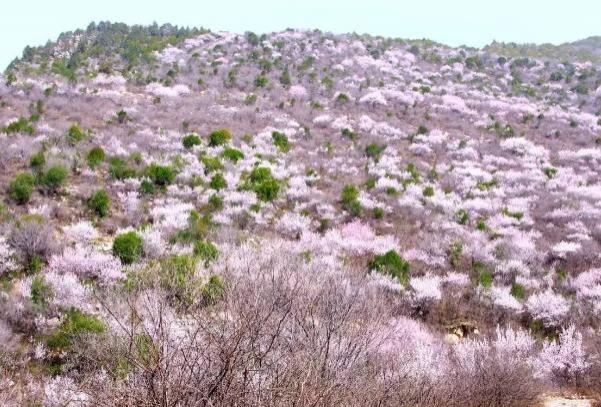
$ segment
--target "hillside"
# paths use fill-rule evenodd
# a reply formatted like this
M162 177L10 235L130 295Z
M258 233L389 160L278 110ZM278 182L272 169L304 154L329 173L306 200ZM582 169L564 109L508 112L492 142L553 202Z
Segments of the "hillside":
M454 48L432 42L295 30L260 35L217 32L166 25L144 27L104 22L65 34L41 47L27 47L0 78L0 342L0 405L89 405L275 405L535 406L545 394L576 392L595 398L601 389L600 335L601 261L601 68L598 37L559 46L522 46L494 43L484 49Z

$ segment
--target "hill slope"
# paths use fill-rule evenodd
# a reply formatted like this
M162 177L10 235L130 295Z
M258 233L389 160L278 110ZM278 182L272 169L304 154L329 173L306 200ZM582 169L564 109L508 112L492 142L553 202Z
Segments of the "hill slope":
M78 401L119 404L304 405L530 405L550 389L579 387L593 394L599 389L598 301L601 290L601 73L597 60L579 61L574 56L598 53L594 38L527 57L521 48L514 55L498 43L482 50L448 47L430 42L293 30L262 35L222 33L168 26L136 27L102 22L38 48L30 48L8 68L0 88L0 159L3 203L0 242L1 311L0 336L6 344L1 374L0 399L12 404L34 399L52 406Z

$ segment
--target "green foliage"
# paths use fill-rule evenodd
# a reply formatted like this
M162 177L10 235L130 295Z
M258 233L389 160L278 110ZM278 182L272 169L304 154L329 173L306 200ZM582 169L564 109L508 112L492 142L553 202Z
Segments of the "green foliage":
M108 194L105 190L101 189L93 193L88 200L88 206L94 213L100 217L104 217L108 215L109 211L110 203L110 199Z
M343 189L341 193L341 199L342 207L350 213L353 217L357 217L361 216L362 212L362 207L358 199L359 197L359 191L357 187L353 185L346 185Z
M9 184L9 196L19 204L24 204L29 202L32 193L35 185L35 180L34 176L28 173L21 173L15 177L13 181Z
M339 93L337 97L336 96L336 101L341 104L345 104L350 101L350 100L349 96L345 93Z
M174 170L170 167L158 165L153 163L147 167L146 172L148 176L153 182L156 186L163 187L169 185L173 182L175 178L175 174Z
M457 221L460 225L467 225L469 222L470 217L468 212L462 209L456 213L456 217Z
M492 286L493 278L492 274L488 271L484 270L485 271L480 272L478 278L479 283L483 288L488 289Z
M206 155L204 155L200 157L201 161L205 167L205 173L209 173L217 171L223 169L223 165L220 160L219 157L214 157Z
M471 56L471 57L466 58L464 62L466 67L473 70L480 69L482 69L484 65L482 61L479 57L475 56Z
M272 138L275 146L279 148L279 150L285 153L289 151L289 144L288 139L286 135L280 132L276 131L272 132Z
M148 195L152 195L156 193L156 187L154 183L146 179L141 182L139 190L140 193Z
M51 298L53 294L52 287L47 283L42 275L37 275L31 280L30 297L31 301L36 305L42 307L46 306Z
M557 169L552 167L545 167L543 171L548 178L551 179L555 177L557 173Z
M108 172L110 177L114 179L121 180L132 178L136 177L136 170L128 165L122 158L114 157L109 160L109 167Z
M68 130L66 136L68 143L72 146L78 143L86 138L86 134L81 128L78 124L72 124Z
M420 135L424 135L429 133L429 129L425 126L424 125L420 125L417 130L417 134Z
M123 110L118 111L116 115L117 119L117 121L119 124L123 124L129 119L128 115L126 111L122 109Z
M396 279L400 284L406 285L409 283L410 273L410 264L402 258L396 251L391 250L382 255L376 255L369 261L368 266L369 270L373 272L374 271L384 274Z
M357 187L353 185L346 185L343 189L341 195L341 201L343 205L347 205L358 199L359 195L359 191Z
M23 134L34 135L35 133L35 129L33 125L29 119L21 117L17 120L12 122L2 129L2 132L8 134L25 133Z
M226 158L235 163L244 158L244 154L239 150L232 148L227 148L223 150L222 156Z
M287 87L291 85L291 80L289 72L287 68L285 68L279 78L280 84L285 87Z
M256 77L254 81L254 85L258 88L262 88L266 87L268 83L268 79L265 75L261 74Z
M201 144L201 140L199 136L195 134L188 134L190 135L186 135L182 140L182 144L186 149L190 149L196 146Z
M385 213L384 209L379 207L375 207L373 210L373 215L375 219L380 219L384 218Z
M460 242L453 242L449 248L448 252L448 256L450 264L455 268L459 266L463 252L463 244Z
M141 258L143 251L143 240L137 233L130 231L131 232L124 233L116 237L113 243L112 250L113 254L120 259L123 264L131 264L136 262Z
M208 202L211 207L211 209L216 210L222 209L223 207L223 198L216 194L212 194L209 198Z
M219 255L219 252L216 246L212 243L208 241L197 241L194 246L194 255L199 257L204 263L207 268L208 264L218 259Z
M512 286L511 291L510 290L511 295L517 299L524 299L526 295L525 293L525 289L523 285L518 283L514 283Z
M60 165L56 165L48 169L46 173L42 176L41 183L46 187L48 191L55 194L66 181L68 177L68 171L65 167Z
M255 33L251 32L247 32L246 34L246 38L249 44L253 46L255 46L259 45L259 38Z
M68 60L64 59L57 59L53 61L51 69L52 73L63 76L64 77L71 81L76 81L76 75L75 68L69 64Z
M105 153L102 147L98 146L93 148L88 152L88 153L86 157L87 162L90 169L94 169L105 160Z
M212 189L219 190L223 189L227 187L227 182L223 174L219 172L219 173L214 174L211 179L209 184Z
M230 130L223 128L225 129L220 129L213 132L209 134L209 146L213 147L216 146L223 145L227 143L231 140L232 136Z
M272 201L277 198L280 188L280 184L273 176L270 169L266 167L258 167L253 169L248 178L246 188L253 190L256 194L258 199L265 202Z
M253 105L256 103L257 99L257 95L253 94L250 94L246 96L244 102L247 105Z
M355 140L359 137L358 134L347 128L345 128L341 130L341 132L342 136L349 139L350 140L354 141Z
M203 306L208 306L213 305L219 301L224 295L226 290L226 285L220 277L216 275L212 275L207 283L202 287L201 292L201 297Z
M427 186L423 189L422 193L424 197L430 197L434 196L434 188L431 186Z
M582 83L579 83L575 86L574 91L578 94L583 95L587 95L589 92L588 86L584 83L580 82Z
M160 265L160 280L161 284L169 293L173 302L177 305L186 307L191 306L198 297L201 289L200 281L195 279L196 268L197 264L197 258L186 255L174 255L161 260Z
M41 173L46 162L44 153L41 151L31 156L29 163L29 167L36 173L39 174Z
M102 320L97 317L88 315L76 308L71 308L65 315L62 323L59 329L53 334L46 338L46 345L51 349L64 349L70 347L74 339L79 335L87 333L98 334L105 332L106 326Z
M386 145L380 145L373 143L371 143L365 147L365 155L370 158L375 159L373 160L378 161L382 152L386 149Z

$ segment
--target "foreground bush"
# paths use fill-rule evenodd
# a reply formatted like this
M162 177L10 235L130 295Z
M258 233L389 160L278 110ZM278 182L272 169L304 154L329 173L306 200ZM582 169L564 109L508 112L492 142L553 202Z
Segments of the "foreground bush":
M219 129L209 134L209 146L213 146L212 147L226 144L230 141L232 137L231 132L227 129Z
M380 273L388 275L398 280L402 284L406 285L409 281L409 277L410 265L397 253L391 250L382 255L376 255L368 264L370 271L376 271Z
M22 173L17 175L14 180L10 183L9 187L9 191L10 197L18 203L23 204L29 202L32 193L34 188L35 183L35 179L32 174L26 173Z
M143 240L139 235L132 231L120 235L115 238L112 248L113 255L119 258L123 264L131 264L136 262L141 258L143 251Z
M147 174L149 178L153 181L155 185L162 187L166 186L170 184L174 181L175 177L175 173L172 168L166 166L162 166L155 164L151 164L147 169Z
M58 192L60 188L66 181L68 177L68 170L62 166L58 165L50 168L47 171L43 176L41 182L46 188L49 192L54 193Z
M110 201L108 194L105 190L99 190L94 192L88 200L88 206L94 213L100 217L104 217L108 215L109 211Z

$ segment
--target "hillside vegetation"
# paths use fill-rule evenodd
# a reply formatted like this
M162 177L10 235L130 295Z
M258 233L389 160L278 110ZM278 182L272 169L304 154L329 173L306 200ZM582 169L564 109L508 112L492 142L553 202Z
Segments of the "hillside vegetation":
M494 43L484 49L454 48L429 41L293 30L265 34L216 32L165 25L144 27L104 22L66 34L42 47L27 47L0 78L0 380L0 405L239 406L535 406L547 394L573 392L596 398L601 390L601 71L598 37L554 47Z

